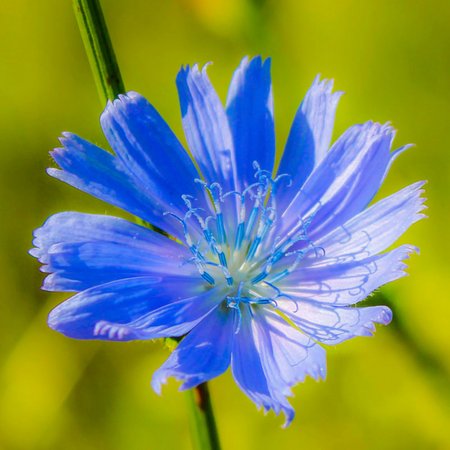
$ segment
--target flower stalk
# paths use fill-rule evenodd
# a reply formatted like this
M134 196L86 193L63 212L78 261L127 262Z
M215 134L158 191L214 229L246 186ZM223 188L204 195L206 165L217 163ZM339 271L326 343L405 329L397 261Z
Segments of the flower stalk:
M126 93L124 84L116 58L99 0L73 0L73 5L80 32L96 83L102 107L110 100L114 100L118 95ZM188 390L186 395L190 416L190 423L193 442L196 450L220 450L220 445L207 383L203 383L195 388Z
M99 0L73 0L74 11L78 22L80 32L91 67L98 90L102 107L106 104L107 100L113 100L120 94L125 92L125 88L117 62Z
M187 390L186 396L190 417L190 425L194 448L200 450L220 450L220 444L214 417L210 395L207 383L203 383L193 389Z

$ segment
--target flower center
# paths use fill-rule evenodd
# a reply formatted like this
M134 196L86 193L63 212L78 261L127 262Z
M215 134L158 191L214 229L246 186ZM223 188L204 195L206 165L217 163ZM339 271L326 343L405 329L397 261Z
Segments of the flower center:
M276 234L280 230L276 199L280 188L287 189L290 185L290 175L280 175L274 180L268 171L264 170L255 162L255 181L242 192L224 192L219 183L207 184L200 180L196 180L208 193L214 206L214 213L205 217L204 210L194 207L192 197L188 196L183 197L188 210L183 218L172 215L181 222L184 232L185 242L192 254L191 260L196 266L200 274L210 286L222 285L225 293L224 301L229 308L238 308L242 305L276 305L277 298L284 295L275 284L286 277L296 268L307 253L313 249L317 254L317 249L308 238L308 228L314 215L304 220L300 219L294 230L282 237ZM197 232L199 224L202 233Z

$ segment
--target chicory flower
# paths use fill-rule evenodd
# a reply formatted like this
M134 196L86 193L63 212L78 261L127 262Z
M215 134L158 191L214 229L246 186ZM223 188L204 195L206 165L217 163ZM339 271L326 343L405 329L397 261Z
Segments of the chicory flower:
M310 376L317 379L326 377L325 345L333 345L357 336L372 335L376 323L387 325L393 316L386 306L357 307L375 288L406 275L404 261L415 248L406 244L385 252L404 231L423 216L422 182L415 183L369 207L394 159L408 146L391 151L394 132L390 125L369 122L351 127L330 146L336 108L341 92L332 93L332 82L316 78L297 111L278 169L274 170L275 141L270 61L259 58L245 59L234 74L224 108L205 72L196 66L183 68L176 77L185 136L194 162L153 106L133 91L108 104L101 117L101 126L114 153L108 152L73 134L64 133L59 147L51 153L60 168L47 171L52 176L124 210L164 232L117 217L67 212L56 214L35 231L33 255L43 264L45 290L78 292L51 311L48 322L52 328L72 338L123 341L182 336L180 344L153 377L152 385L157 392L170 376L183 381L182 389L191 388L223 373L230 365L236 383L259 407L284 413L289 424L295 415L287 399L292 386Z

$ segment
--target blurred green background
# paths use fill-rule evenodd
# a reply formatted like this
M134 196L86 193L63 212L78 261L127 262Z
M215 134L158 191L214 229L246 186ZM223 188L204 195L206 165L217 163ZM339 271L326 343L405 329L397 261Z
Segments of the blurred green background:
M181 137L181 124L174 79L181 64L214 61L209 73L223 99L232 73L244 54L273 56L273 81L278 148L281 149L297 106L316 73L335 79L337 89L346 91L338 111L335 137L351 124L368 120L391 121L399 131L396 144L417 144L396 162L380 194L384 195L420 179L428 179L427 192L430 219L415 225L401 240L421 247L421 257L411 257L409 276L382 290L395 301L397 325L379 329L375 339L360 338L328 350L328 378L325 383L305 382L295 389L296 420L288 430L281 430L282 419L271 414L265 418L235 386L229 373L210 383L224 449L355 449L359 450L450 449L449 390L450 356L449 260L450 98L450 3L446 0L309 1L293 0L135 0L131 1L103 0L103 6L126 86L147 96ZM69 0L19 1L3 3L0 18L0 250L0 356L0 450L73 449L191 449L184 397L173 380L159 397L148 387L152 373L168 355L160 343L115 343L79 342L68 339L46 328L46 314L66 296L40 292L41 275L36 261L27 255L33 229L58 210L72 210L117 214L117 210L46 176L45 168L52 164L47 151L58 145L57 138L62 131L72 131L103 145L98 119L101 108Z

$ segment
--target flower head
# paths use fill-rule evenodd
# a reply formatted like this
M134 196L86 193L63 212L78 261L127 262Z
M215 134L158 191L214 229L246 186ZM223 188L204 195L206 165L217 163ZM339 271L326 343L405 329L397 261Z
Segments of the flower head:
M128 212L164 231L164 234L117 217L66 212L52 216L35 233L33 253L48 274L44 281L43 290L78 292L49 313L49 326L71 338L121 341L165 337L184 337L176 349L153 377L152 385L157 392L171 375L183 381L182 389L193 387L223 373L230 365L236 383L259 407L284 413L288 424L295 414L286 397L292 395L291 387L308 376L324 379L326 369L324 344L333 345L353 337L373 334L376 323L389 324L392 314L386 306L362 307L354 306L380 286L405 275L404 261L415 248L407 245L385 252L410 225L423 217L422 182L416 183L368 207L396 156L407 147L391 151L394 134L392 127L371 122L350 127L329 149L336 107L341 93L332 93L332 82L316 78L296 114L279 167L274 171L275 142L269 59L244 59L233 77L224 109L205 72L196 66L183 68L177 77L184 131L194 162L153 106L133 91L108 104L100 121L114 155L75 135L66 132L61 139L62 146L51 153L60 169L49 169L49 174Z

